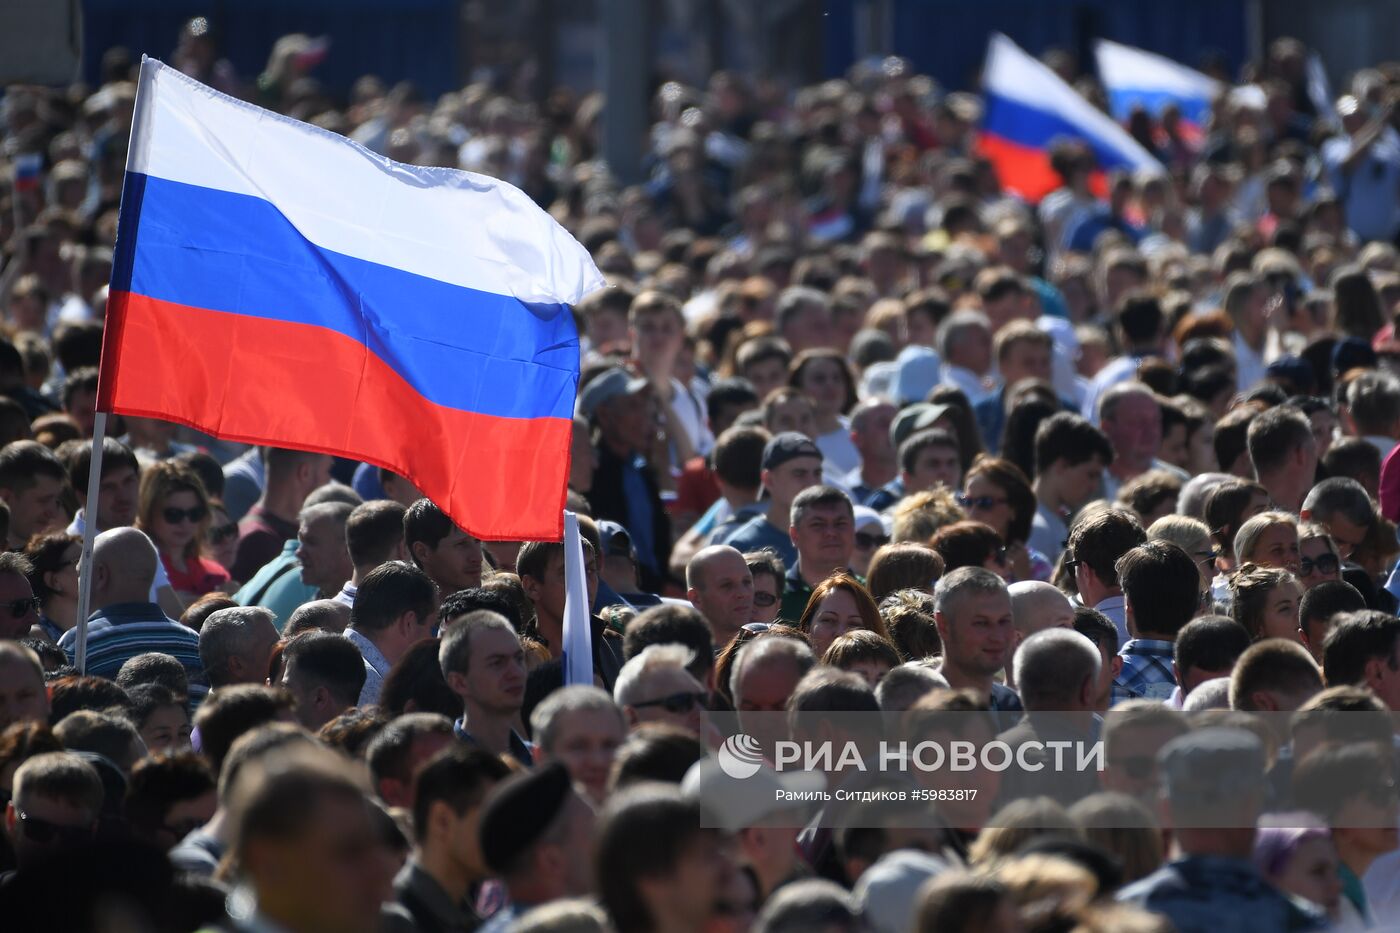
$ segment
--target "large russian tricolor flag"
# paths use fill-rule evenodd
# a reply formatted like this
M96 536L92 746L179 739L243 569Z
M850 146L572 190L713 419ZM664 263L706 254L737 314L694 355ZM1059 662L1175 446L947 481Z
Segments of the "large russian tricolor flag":
M1096 45L1096 57L1099 74L1107 96L1111 113L1118 121L1126 121L1135 106L1141 106L1154 117L1159 117L1168 104L1177 104L1184 121L1198 132L1205 126L1212 103L1222 90L1220 83L1211 77L1160 55L1106 40L1099 40Z
M1062 183L1049 164L1049 146L1057 139L1080 139L1094 151L1100 170L1151 168L1161 169L1161 164L1108 115L1098 110L1052 71L998 32L990 40L983 76L984 114L978 149L993 162L1003 186L1035 202Z
M560 539L580 352L569 305L605 282L584 249L520 191L498 180L455 170L399 164L340 137L220 94L154 60L143 59L122 203L101 370L99 411L175 420L223 438L331 453L380 465L407 477L470 533L487 540Z

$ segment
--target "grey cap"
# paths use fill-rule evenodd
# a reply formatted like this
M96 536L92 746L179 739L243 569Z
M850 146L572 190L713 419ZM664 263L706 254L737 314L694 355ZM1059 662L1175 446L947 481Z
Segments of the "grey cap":
M1253 733L1240 728L1208 727L1190 732L1171 741L1159 751L1158 758L1166 792L1174 801L1207 805L1240 797L1252 791L1262 792L1265 778L1265 754L1261 740Z
M812 440L799 432L782 432L771 438L764 447L761 463L761 469L766 470L774 469L791 460L801 457L814 457L822 461L823 456L820 450Z
M607 402L618 397L639 392L646 388L649 384L645 378L634 376L622 367L614 367L602 373L590 381L577 396L576 413L590 420L600 407Z
M936 404L920 402L909 406L900 411L891 424L891 439L894 447L897 451L901 443L914 433L933 426L937 421L951 411L951 406L944 404Z

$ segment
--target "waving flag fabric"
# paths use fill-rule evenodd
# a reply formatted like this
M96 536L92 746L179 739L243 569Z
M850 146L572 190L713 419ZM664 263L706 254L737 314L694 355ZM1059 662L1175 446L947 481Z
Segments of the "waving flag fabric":
M377 464L406 477L472 535L493 540L560 539L579 360L578 337L568 305L605 283L585 250L522 192L498 180L461 171L397 164L346 139L222 95L154 60L143 59L122 202L102 364L99 411L175 420L223 438L331 453Z
M1093 106L1053 72L1000 33L991 36L983 77L984 115L978 149L991 160L1004 187L1036 201L1060 185L1060 179L1049 165L1049 146L1058 139L1078 139L1088 144L1095 154L1100 169L1161 168L1160 163L1108 116Z
M1157 54L1106 40L1100 40L1095 47L1099 74L1108 98L1111 113L1118 121L1126 121L1135 106L1141 106L1155 118L1169 104L1177 105L1184 122L1198 133L1205 125L1212 102L1224 89L1215 79Z

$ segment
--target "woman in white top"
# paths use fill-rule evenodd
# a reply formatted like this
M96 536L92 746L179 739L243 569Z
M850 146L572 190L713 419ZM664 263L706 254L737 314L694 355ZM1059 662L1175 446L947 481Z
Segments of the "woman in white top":
M812 399L817 414L813 438L834 475L844 475L860 467L860 455L851 438L849 422L844 415L857 401L854 377L844 357L836 351L828 349L815 349L802 352L791 364L789 383Z

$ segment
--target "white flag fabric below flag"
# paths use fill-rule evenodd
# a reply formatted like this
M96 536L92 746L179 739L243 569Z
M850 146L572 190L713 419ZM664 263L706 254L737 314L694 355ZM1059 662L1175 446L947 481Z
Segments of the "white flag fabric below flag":
M589 604L582 546L576 514L564 510L564 540L566 601L563 625L563 651L562 660L565 685L594 685L591 637L591 613Z

